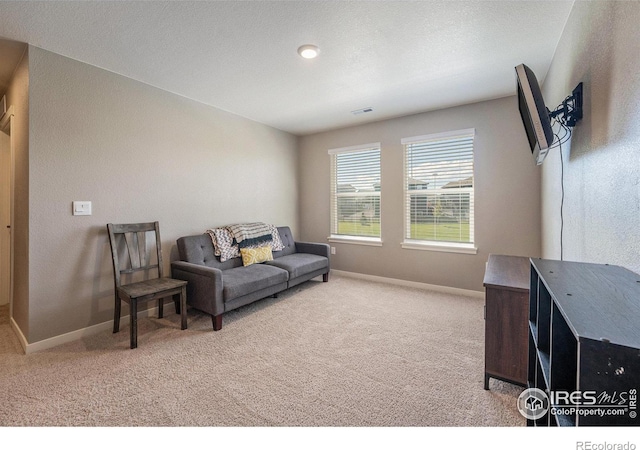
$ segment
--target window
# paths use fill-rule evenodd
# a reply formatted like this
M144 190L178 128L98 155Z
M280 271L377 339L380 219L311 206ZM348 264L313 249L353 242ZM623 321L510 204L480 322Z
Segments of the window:
M474 240L474 170L473 157L474 129L457 131L402 139L405 158L405 239L402 247L469 253L475 253Z
M331 165L331 239L357 242L365 244L379 245L381 233L380 214L381 181L380 170L380 143L375 143L359 146L329 150Z

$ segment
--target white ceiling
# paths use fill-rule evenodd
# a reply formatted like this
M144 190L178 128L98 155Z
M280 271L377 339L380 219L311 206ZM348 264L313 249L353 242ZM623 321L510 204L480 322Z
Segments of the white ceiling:
M540 1L305 1L115 1L68 2L64 1L0 1L0 38L28 43L298 135L515 94L515 66L523 62L532 68L541 82L545 76L574 0ZM303 60L295 51L302 44L318 44L322 53L314 60ZM351 111L372 106L372 113L353 115Z

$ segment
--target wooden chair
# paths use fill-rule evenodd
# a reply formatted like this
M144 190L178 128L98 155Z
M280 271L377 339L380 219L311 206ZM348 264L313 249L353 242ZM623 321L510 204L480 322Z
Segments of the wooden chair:
M119 331L121 308L121 301L127 302L130 306L130 349L137 348L137 321L138 303L158 300L158 317L163 318L163 300L168 297L173 297L177 314L181 314L181 329L187 329L186 302L186 281L163 277L163 268L159 225L157 221L148 223L124 224L107 224L113 262L115 294L114 333ZM154 262L148 239L155 234L155 251L157 255ZM145 278L141 281L123 283L123 275L128 278L132 278L136 275ZM119 260L119 253L125 255L124 261Z

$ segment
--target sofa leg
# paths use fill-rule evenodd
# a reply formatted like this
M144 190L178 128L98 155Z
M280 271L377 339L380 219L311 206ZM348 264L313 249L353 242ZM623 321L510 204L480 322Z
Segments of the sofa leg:
M278 293L276 293L272 295L272 298L278 298Z
M329 274L328 272L324 274L323 275L323 282L328 282L329 280Z
M213 330L215 331L219 331L222 327L222 314L216 316L212 315Z

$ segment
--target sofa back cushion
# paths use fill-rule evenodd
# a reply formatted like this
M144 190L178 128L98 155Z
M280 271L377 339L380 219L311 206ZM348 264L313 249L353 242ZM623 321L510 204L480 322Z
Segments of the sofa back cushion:
M192 263L220 269L223 270L232 268L242 266L242 258L233 258L224 262L220 262L219 258L215 256L212 240L210 234L204 233L205 234L182 237L177 240L177 244L180 260Z
M205 234L182 237L177 240L177 244L180 260L215 268L223 270L243 266L242 258L238 257L222 262L215 255L212 241L210 234L204 233ZM275 258L295 253L296 251L294 238L289 227L277 227L284 246L283 251L273 252L273 257Z
M294 238L289 226L284 226L282 227L277 227L282 241L284 245L284 249L281 251L273 252L274 259L279 257L284 256L291 254L296 253L296 248Z

